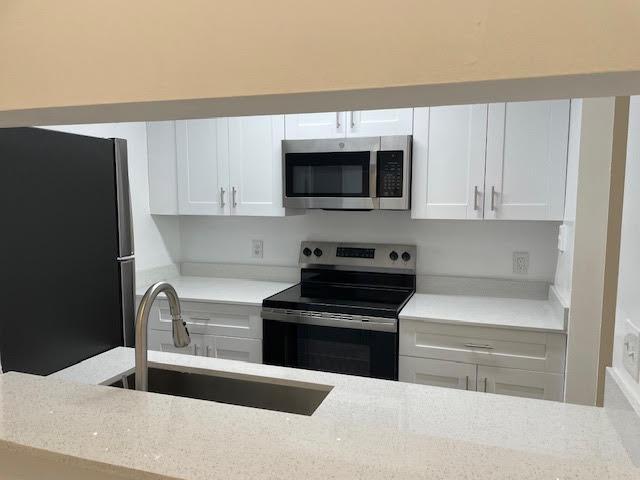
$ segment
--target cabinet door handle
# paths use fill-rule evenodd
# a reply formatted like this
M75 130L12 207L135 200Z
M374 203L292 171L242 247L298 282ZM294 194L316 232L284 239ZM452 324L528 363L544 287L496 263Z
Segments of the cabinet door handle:
M206 348L206 356L208 357L212 356L210 354L210 347L211 349L210 345L207 345Z
M487 377L484 377L483 381L484 385L484 387L483 392L487 393Z
M341 128L340 117L340 112L336 112L336 129L340 129Z
M468 390L469 384L469 377L467 374L465 381L465 390Z
M198 345L196 344L194 344L194 355L197 356L198 354Z
M350 113L350 125L352 129L355 128L355 122L354 113L352 110Z
M465 343L464 346L468 348L477 348L490 350L494 349L494 347L490 345L485 344Z
M237 205L236 197L237 191L237 189L234 185L232 188L232 206L235 208Z
M492 186L491 189L491 211L495 211L496 210L495 205L495 194L496 196L495 186Z
M474 204L473 202L474 207L474 211L478 211L479 207L478 206L478 198L479 190L478 186L474 186Z
M225 193L225 189L222 187L220 187L220 201L221 207L224 207L225 205L224 197Z

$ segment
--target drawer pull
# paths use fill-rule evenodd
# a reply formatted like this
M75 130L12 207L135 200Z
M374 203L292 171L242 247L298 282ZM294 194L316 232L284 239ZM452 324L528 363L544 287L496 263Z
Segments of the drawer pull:
M490 350L494 349L494 347L490 345L482 344L469 343L465 343L464 346L468 348L477 348Z

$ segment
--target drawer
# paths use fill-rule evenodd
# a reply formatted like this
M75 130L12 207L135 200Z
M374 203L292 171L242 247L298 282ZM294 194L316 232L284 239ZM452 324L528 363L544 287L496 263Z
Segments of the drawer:
M437 359L490 366L504 367L543 372L564 373L564 365L566 340L564 334L524 331L520 330L484 327L452 325L408 320L400 320L399 355Z
M262 339L262 320L260 314L260 307L200 302L181 302L181 310L183 319L186 323L190 333L209 335ZM162 299L158 299L152 309L149 320L149 328L159 330L171 330L171 318L168 301Z

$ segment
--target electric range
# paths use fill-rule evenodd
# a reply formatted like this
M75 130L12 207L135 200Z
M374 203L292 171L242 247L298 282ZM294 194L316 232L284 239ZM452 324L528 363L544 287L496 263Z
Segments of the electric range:
M407 245L363 244L307 241L301 244L299 258L301 269L301 282L264 300L262 306L263 330L263 362L269 364L397 380L398 370L398 315L415 291L416 247Z

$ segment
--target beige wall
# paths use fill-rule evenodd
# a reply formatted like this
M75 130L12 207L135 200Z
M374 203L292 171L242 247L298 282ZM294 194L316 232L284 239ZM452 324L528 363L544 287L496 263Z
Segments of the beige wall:
M113 0L106 4L101 0L3 0L0 7L0 125L125 120L336 109L456 103L504 99L588 96L640 92L640 3L635 0L551 0L524 2L509 0L389 0L259 1L183 0L176 2Z

